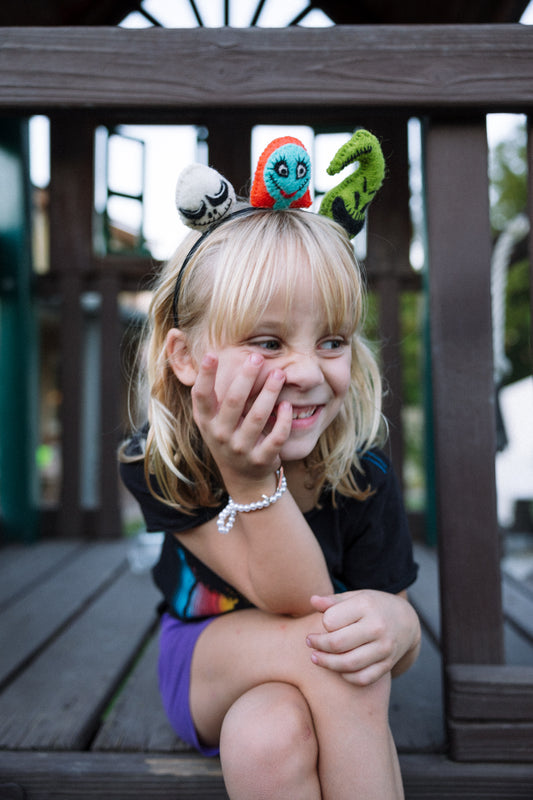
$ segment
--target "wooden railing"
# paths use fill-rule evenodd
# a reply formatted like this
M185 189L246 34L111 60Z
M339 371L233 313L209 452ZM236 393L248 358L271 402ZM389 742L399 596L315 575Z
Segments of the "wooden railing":
M89 287L102 296L100 508L94 534L111 537L119 530L115 450L121 423L118 404L120 384L117 296L123 286L131 287L145 273L144 262L92 254L92 133L96 125L123 122L201 124L210 130L210 160L238 186L246 184L252 125L278 122L326 127L364 123L384 141L390 176L370 218L367 267L371 284L381 297L381 328L390 394L394 460L400 467L402 447L398 296L416 280L409 266L409 224L407 164L407 121L412 115L422 119L428 256L428 276L437 530L440 554L443 652L447 671L448 722L453 757L468 758L472 742L482 740L476 759L513 760L505 740L510 723L521 753L533 748L533 711L533 666L519 672L503 662L499 529L497 524L494 470L495 447L490 304L490 240L485 113L506 111L531 114L533 107L533 28L510 26L409 26L319 29L241 30L4 29L0 31L0 108L4 115L23 116L41 112L50 116L52 137L51 224L51 271L41 291L57 292L62 302L61 330L63 487L56 525L60 534L81 535L84 515L80 502L80 295ZM497 702L504 686L509 704ZM533 173L530 169L530 197L533 193Z

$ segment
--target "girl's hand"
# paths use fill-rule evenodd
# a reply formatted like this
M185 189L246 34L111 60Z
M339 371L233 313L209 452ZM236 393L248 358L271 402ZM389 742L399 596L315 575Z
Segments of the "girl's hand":
M368 685L377 681L387 673L399 674L413 663L418 653L420 638L420 625L415 611L404 596L373 590L361 590L326 596L313 596L310 603L318 611L323 612L322 620L325 632L309 634L306 642L313 651L311 657L315 664L340 673L346 680L358 685Z
M264 364L264 358L259 354L253 353L246 360L229 385L223 397L217 397L215 390L218 361L215 355L206 354L202 360L197 377L192 389L193 415L197 425L219 468L229 491L239 492L239 488L251 490L255 499L257 491L252 484L264 482L267 477L271 482L274 471L280 467L280 450L290 433L292 421L292 406L287 402L277 403L285 380L282 370L276 369L267 374L261 386L260 373ZM236 495L243 500L242 493Z

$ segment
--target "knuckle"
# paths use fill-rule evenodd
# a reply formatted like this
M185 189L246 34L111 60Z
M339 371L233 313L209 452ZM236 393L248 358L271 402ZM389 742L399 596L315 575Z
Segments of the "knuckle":
M229 391L226 396L225 400L225 404L230 410L234 410L239 409L242 405L242 399L240 395L236 393Z
M343 632L335 631L329 634L329 645L332 652L336 653L340 653L345 652L346 648L344 637L342 633Z
M265 422L265 418L263 413L258 409L252 408L248 414L248 421L255 427L263 427Z

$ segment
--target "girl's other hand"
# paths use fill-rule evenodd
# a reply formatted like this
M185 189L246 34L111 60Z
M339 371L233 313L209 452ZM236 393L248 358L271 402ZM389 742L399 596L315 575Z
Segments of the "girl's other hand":
M375 682L389 672L396 676L412 665L418 654L420 639L420 626L416 613L406 598L405 592L396 595L374 590L360 590L325 596L312 596L311 603L316 610L322 612L324 632L308 634L307 643L312 650L311 658L317 665L341 673L346 680L358 685L368 685Z

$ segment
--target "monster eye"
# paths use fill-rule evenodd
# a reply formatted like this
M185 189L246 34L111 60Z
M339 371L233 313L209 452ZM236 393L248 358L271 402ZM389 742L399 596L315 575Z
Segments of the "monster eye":
M275 172L282 178L287 178L289 175L289 169L287 164L285 160L279 160L274 167Z
M206 212L206 206L204 202L202 202L199 208L194 210L191 210L179 207L179 212L187 219L192 221L201 219Z
M222 204L228 197L229 192L228 185L226 181L222 181L219 188L218 192L214 195L206 195L207 199L211 204L213 206L217 206Z
M297 164L296 171L296 177L299 179L303 179L307 174L307 166L304 162L300 162Z

